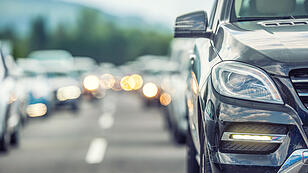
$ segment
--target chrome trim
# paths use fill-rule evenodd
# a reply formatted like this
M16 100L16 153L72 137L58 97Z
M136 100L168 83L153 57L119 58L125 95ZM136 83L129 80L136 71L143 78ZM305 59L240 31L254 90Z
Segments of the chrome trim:
M221 139L223 141L230 141L247 142L251 142L268 143L283 143L287 135L275 134L264 134L248 133L244 133L228 132L224 132ZM231 135L247 135L262 136L266 136L275 137L275 139L270 140L272 141L256 140L251 140L239 139L235 139L231 138Z
M308 79L291 79L292 83L308 83Z
M292 172L290 173L301 172L308 172L308 166L307 168L308 158L308 149L301 149L293 152L281 167L278 172L279 173L287 173Z
M308 93L299 93L297 94L301 97L307 97L308 95Z
M201 161L200 156L198 153L195 157L195 158L199 165L202 165L199 163L201 163L200 159Z
M303 25L307 25L308 23L308 21L305 19L297 19L291 20L293 19L290 19L286 20L279 20L275 21L261 22L257 23L265 27L271 27L286 26L292 26ZM286 23L290 25L288 25L284 24Z

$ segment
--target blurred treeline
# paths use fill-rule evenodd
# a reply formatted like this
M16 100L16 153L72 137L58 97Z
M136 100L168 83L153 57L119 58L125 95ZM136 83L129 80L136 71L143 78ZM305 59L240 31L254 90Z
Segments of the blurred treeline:
M20 37L15 34L13 29L8 27L0 32L0 39L6 39L11 40L14 46L14 56L20 58L26 57L32 50L53 49L62 49L70 51L75 56L88 56L93 58L100 62L111 62L118 65L128 61L133 60L137 57L145 54L168 55L169 45L172 37L170 33L157 31L154 29L147 29L135 27L126 28L118 26L114 23L106 20L101 16L98 11L85 8L81 10L75 26L69 26L65 23L58 24L57 28L50 31L46 25L46 21L43 16L39 16L33 20L29 34L25 37Z

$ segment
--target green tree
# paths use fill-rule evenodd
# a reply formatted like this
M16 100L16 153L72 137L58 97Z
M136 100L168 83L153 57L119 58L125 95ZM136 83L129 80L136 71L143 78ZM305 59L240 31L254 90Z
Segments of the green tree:
M46 29L46 23L43 17L39 17L35 19L32 24L30 37L29 40L30 44L30 48L28 49L33 50L45 49L48 47L47 43L48 37Z

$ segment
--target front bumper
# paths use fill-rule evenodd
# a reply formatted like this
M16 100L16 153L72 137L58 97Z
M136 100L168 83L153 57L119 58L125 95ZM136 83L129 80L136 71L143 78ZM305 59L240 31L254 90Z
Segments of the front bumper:
M245 172L260 169L265 169L269 172L275 172L302 171L307 172L306 167L308 155L307 142L308 131L305 130L308 125L308 112L307 108L303 106L292 87L288 78L274 78L285 102L283 105L254 102L226 97L218 94L213 88L210 80L206 86L209 94L203 97L206 102L201 104L204 111L203 117L205 134L207 139L211 162L218 165L219 169L223 172L237 171L239 168L243 168L241 172ZM242 145L244 142L239 145L235 141L233 150L224 151L223 141L222 139L225 132L261 134L261 135L280 134L271 132L271 126L280 126L286 129L284 141L272 150L263 152L242 150L238 148L247 149L249 145ZM230 131L229 126L240 126L244 124L250 124L258 127L264 125L270 127L264 131L257 129L243 129ZM253 149L258 148L258 144L253 146L250 145Z
M300 149L302 150L297 150L292 153L286 161L281 167L278 172L279 173L287 173L292 172L301 173L308 172L308 149Z

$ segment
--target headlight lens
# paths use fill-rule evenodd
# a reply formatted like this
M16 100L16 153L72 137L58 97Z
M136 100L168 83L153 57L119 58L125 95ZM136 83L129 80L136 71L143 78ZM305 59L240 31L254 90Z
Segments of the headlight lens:
M212 79L213 85L216 91L222 95L230 97L234 97L242 99L265 102L283 104L281 97L274 83L268 75L262 70L250 65L238 62L233 62L229 61L227 62L223 62L215 66L212 71Z

